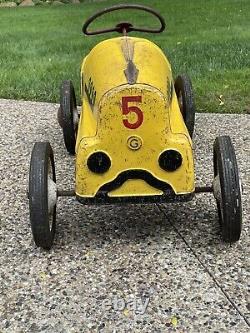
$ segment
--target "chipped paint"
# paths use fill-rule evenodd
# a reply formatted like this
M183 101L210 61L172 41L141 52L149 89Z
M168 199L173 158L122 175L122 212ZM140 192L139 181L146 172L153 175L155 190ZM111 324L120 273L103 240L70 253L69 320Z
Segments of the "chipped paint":
M127 65L126 71L125 69L124 72L127 79L127 82L132 85L136 83L138 76L139 72L132 60L130 60Z
M138 77L139 71L136 67L135 63L133 62L134 54L134 40L126 36L123 37L121 44L121 49L124 57L127 63L127 67L124 71L127 81L131 85L136 83Z
M158 180L171 185L175 192L180 194L189 193L194 191L194 171L192 149L185 126L182 120L182 128L181 133L176 134L171 131L170 120L171 108L169 104L169 100L157 89L146 85L137 84L133 86L126 85L115 88L104 95L100 102L98 116L95 123L96 128L95 135L89 137L85 136L83 131L77 152L76 161L76 192L78 196L87 197L93 197L103 185L116 179L119 174L126 170L143 170L147 171ZM135 130L127 128L123 125L124 116L122 113L122 96L138 96L142 95L141 102L132 103L132 106L140 108L143 113L143 122L141 126ZM110 158L112 164L110 170L101 175L95 174L88 170L87 163L88 158L94 151L104 151ZM166 172L159 167L158 160L161 153L167 149L175 149L180 152L183 158L182 166L174 172ZM135 187L136 182L126 184L121 188L116 190L111 196L140 195L153 195L160 194L159 190L153 188L145 182L138 181ZM133 150L128 147L128 137L135 136L142 138L143 144L139 150ZM132 115L125 115L131 122L135 121Z

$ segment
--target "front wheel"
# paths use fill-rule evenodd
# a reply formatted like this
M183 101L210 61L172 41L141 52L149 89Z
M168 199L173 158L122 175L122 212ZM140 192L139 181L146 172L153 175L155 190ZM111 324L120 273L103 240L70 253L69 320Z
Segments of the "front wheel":
M189 77L186 75L179 75L176 79L174 84L179 106L186 126L188 130L190 137L192 138L194 130L195 122L195 106L193 94L191 81Z
M31 227L34 240L36 245L47 250L51 248L54 239L56 224L56 209L57 195L56 178L53 152L49 142L39 142L34 145L31 157L29 181L29 197L30 219Z
M233 243L239 240L241 234L242 224L242 214L241 191L241 187L235 152L230 137L226 136L216 137L214 144L213 158L214 160L214 181L213 185L214 195L217 203L220 225L221 225L222 237L225 242Z

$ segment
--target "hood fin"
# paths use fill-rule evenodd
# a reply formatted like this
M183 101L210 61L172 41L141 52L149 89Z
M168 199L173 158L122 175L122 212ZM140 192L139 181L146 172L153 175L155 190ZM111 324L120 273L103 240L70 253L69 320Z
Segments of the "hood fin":
M129 60L127 66L126 70L124 70L125 75L129 84L131 84L131 85L136 83L138 76L139 71L136 67L132 60Z
M124 71L127 81L131 85L136 83L138 77L139 71L133 61L134 53L134 45L133 41L126 36L125 37L122 42L122 51L124 55L124 57L127 63L127 67Z

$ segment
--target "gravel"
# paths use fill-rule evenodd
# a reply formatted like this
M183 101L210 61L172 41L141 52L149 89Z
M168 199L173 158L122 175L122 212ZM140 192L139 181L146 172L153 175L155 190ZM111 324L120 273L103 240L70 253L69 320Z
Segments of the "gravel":
M214 139L217 135L229 134L235 144L243 187L244 224L241 240L236 244L231 246L221 243L218 219L212 194L200 194L191 203L170 205L82 206L73 199L60 199L58 203L57 233L54 246L49 253L35 247L30 234L28 202L26 194L31 150L34 142L47 140L51 142L55 153L58 183L61 188L72 188L74 180L74 159L67 154L63 143L62 134L56 120L57 105L53 104L4 100L0 100L0 116L2 126L0 136L0 177L1 181L0 204L0 332L181 332L227 332L249 332L250 312L249 286L250 276L249 206L250 182L250 115L238 115L198 114L195 139L197 184L212 184L212 147ZM148 305L144 313L143 304Z

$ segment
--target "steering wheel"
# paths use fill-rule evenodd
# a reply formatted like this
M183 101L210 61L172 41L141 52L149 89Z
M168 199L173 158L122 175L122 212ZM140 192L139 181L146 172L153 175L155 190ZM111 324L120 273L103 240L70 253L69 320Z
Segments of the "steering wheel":
M149 7L144 6L135 4L122 4L120 5L115 5L100 11L95 14L88 19L86 21L83 26L82 30L85 35L96 35L104 33L115 32L121 33L125 34L129 32L134 31L150 33L162 33L165 29L165 21L163 17L153 9ZM156 17L160 22L160 26L158 29L154 29L145 27L140 28L138 27L134 27L132 23L128 22L121 22L117 24L114 28L111 28L93 31L88 30L88 28L93 21L97 18L111 12L119 10L123 10L124 9L134 9L144 11L149 13Z

